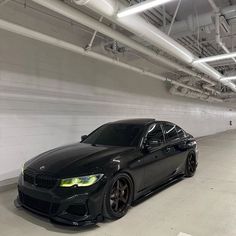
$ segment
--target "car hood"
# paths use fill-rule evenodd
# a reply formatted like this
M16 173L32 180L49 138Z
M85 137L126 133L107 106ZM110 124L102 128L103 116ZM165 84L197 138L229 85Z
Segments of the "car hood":
M70 177L74 177L79 175L96 173L103 172L103 167L112 159L118 155L125 152L132 150L134 148L126 147L122 147L104 146L98 145L94 146L89 144L79 143L69 145L60 147L59 147L44 153L32 159L26 163L25 168L29 168L41 173L48 173L61 178Z

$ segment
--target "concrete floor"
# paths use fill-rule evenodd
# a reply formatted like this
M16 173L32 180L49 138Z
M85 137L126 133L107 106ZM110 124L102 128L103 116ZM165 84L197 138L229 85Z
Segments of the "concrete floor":
M32 235L37 236L78 234L82 236L96 236L100 235L104 236L139 235L155 236L159 235L164 236L190 235L195 236L236 236L236 144L236 130L200 139L199 142L199 148L200 152L199 167L195 176L192 178L184 180L153 196L130 210L127 215L118 221L102 223L96 226L87 228L78 228L55 225L51 224L48 220L32 214L21 209L16 209L13 205L13 201L16 196L16 189L9 190L0 193L0 236Z

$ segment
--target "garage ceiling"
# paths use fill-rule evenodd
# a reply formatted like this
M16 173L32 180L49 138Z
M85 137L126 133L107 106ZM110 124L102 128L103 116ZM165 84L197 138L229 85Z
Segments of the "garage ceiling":
M182 0L172 27L170 33L170 37L174 39L197 57L201 58L226 53L216 40L215 14L209 2L205 0ZM160 66L155 60L120 43L105 35L98 32L92 45L92 50L99 53L114 59L128 63L132 65L137 66L145 70L165 76L173 80L182 80L187 84L195 87L199 89L205 88L205 84L201 80L191 79L185 80L190 76L186 73L174 70L169 67ZM76 32L81 36L73 39L65 34L64 40L69 41L85 48L90 41L94 32L95 31L64 16L41 6L29 0L11 0L8 4L21 6L25 10L46 16L55 20L65 22L69 31L71 28L71 33ZM236 29L235 25L236 13L236 0L215 0L216 5L220 10L220 14L225 23L229 27L227 32L221 28L220 35L222 41L225 45L228 51L235 51L236 43ZM178 4L178 0L165 4L165 8L161 7L155 8L142 13L143 17L151 24L162 31L167 33L171 23ZM145 46L159 55L163 56L180 65L184 65L184 63L157 47L145 41L136 35L112 22L108 18L103 18L102 23ZM236 60L230 59L208 63L225 76L230 76L235 74ZM101 16L97 13L84 6L79 6L70 0L61 1L77 10L86 14L99 21ZM215 89L218 89L218 94L224 92L224 98L229 99L235 96L230 89L217 82ZM124 0L128 5L137 4L139 0ZM212 89L212 96L218 95ZM5 16L3 11L3 16L10 19L10 16ZM234 11L229 12L230 6ZM27 26L27 21L22 24ZM191 69L194 71L198 72L196 69ZM208 98L205 95L203 99ZM208 94L204 89L204 93Z
M171 36L195 55L201 58L225 53L216 41L216 35L214 23L214 13L211 6L207 0L182 0L180 4L172 30ZM177 7L178 1L174 1L165 5L165 14L163 7L160 7L146 11L142 14L148 21L165 32L167 31ZM225 16L230 28L230 32L221 31L221 35L223 42L230 51L235 51L236 43L236 29L235 22L236 13L234 10L234 14L231 13L230 17ZM230 75L234 73L236 67L236 63L231 59L209 63L223 74ZM215 3L220 10L227 9L236 4L236 0L216 0ZM183 25L181 32L181 28L175 29L175 26L179 21L189 25L188 30L185 30ZM127 0L129 5L136 4L141 0ZM208 15L208 21L204 22L200 17ZM163 25L166 20L166 29ZM212 19L212 23L208 24L210 19ZM164 21L164 15L166 18Z

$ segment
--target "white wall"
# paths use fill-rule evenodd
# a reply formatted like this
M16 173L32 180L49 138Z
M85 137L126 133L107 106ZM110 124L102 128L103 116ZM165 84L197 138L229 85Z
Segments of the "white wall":
M162 120L169 120L175 122L194 135L201 136L216 133L236 127L236 111L228 111L231 107L224 105L206 103L195 100L172 96L167 92L167 85L159 81L125 70L84 57L35 41L0 30L0 158L1 162L0 169L0 181L17 175L23 163L32 157L48 149L68 143L79 141L82 134L87 134L98 126L106 122L121 119L137 117L151 117ZM233 120L233 127L229 126L229 120Z

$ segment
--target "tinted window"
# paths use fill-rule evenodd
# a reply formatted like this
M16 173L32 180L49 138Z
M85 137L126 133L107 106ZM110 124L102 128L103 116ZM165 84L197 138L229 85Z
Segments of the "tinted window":
M88 138L83 141L83 143L96 144L102 145L117 146L137 146L144 128L144 126L143 125L131 124L108 124L99 128L89 135Z
M185 136L185 132L178 126L176 126L176 130L180 138L186 137Z
M175 125L169 124L165 124L164 127L165 133L165 137L167 141L168 141L178 138L178 136L177 132L175 128Z
M147 140L150 141L157 141L161 143L164 141L164 138L162 130L160 125L156 123L154 124L153 124L149 127L147 136Z

